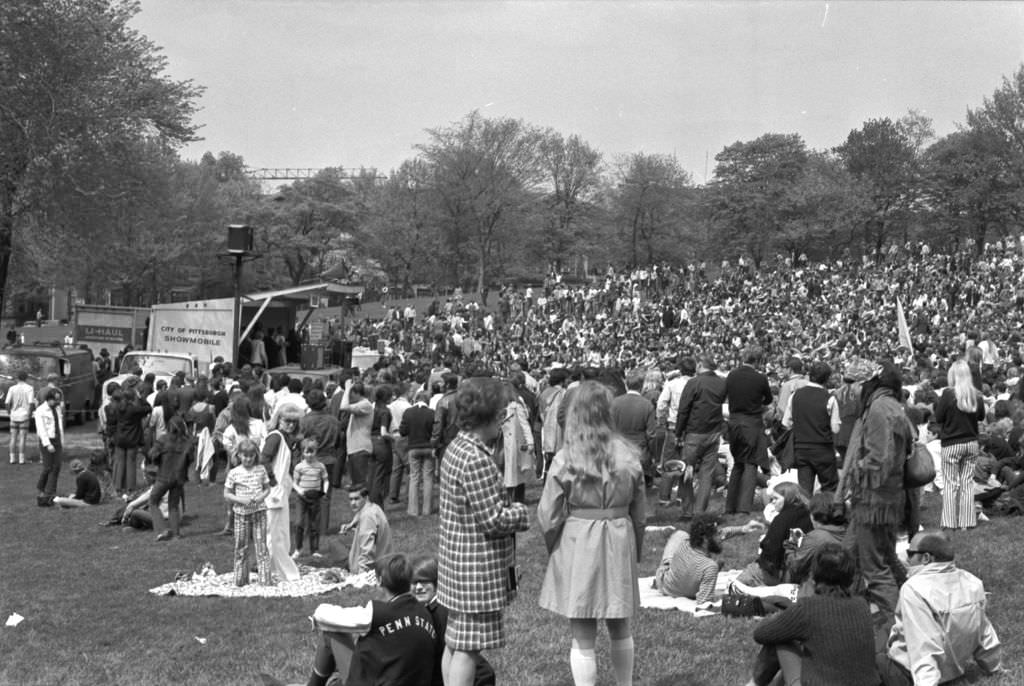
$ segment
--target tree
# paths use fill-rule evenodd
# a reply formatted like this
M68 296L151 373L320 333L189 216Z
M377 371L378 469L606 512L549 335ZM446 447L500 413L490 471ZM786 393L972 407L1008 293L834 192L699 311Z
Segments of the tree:
M343 259L343 251L351 245L352 238L358 227L358 212L354 191L340 168L328 168L320 171L313 178L295 181L292 185L283 187L271 201L263 203L256 211L254 223L259 227L260 251L265 257L258 269L265 277L277 281L276 274L283 270L290 285L298 285L323 273Z
M862 128L851 131L843 145L835 149L853 177L862 183L870 199L869 211L863 216L864 246L878 253L896 230L902 229L905 240L910 211L920 193L918 156L915 146L918 142L913 139L905 126L886 118L866 121ZM920 134L915 124L911 131Z
M378 261L392 284L400 284L403 291L411 297L414 284L423 281L434 283L440 279L440 253L441 239L438 224L441 215L434 192L429 185L430 171L425 161L421 159L406 160L377 190L365 232L369 254Z
M864 196L855 180L844 167L841 161L833 155L821 152L810 152L803 172L790 188L785 200L788 208L780 225L777 240L779 246L794 258L801 252L819 256L838 257L844 248L850 247L857 235L858 218L865 211Z
M520 120L504 118L487 119L475 111L459 122L444 128L427 130L431 141L417 147L430 172L429 185L437 194L439 205L447 220L444 227L445 243L455 259L467 243L475 255L477 291L486 304L488 280L492 274L495 258L503 242L510 238L514 219L521 216L533 190L537 188L543 177L538 155L540 132ZM457 280L462 271L460 261L453 259L451 264Z
M189 81L175 82L164 75L166 61L151 42L127 25L139 9L138 3L115 0L8 0L0 5L0 314L4 306L7 277L18 222L47 197L50 186L58 181L73 187L80 195L118 198L117 192L107 187L103 177L90 171L97 166L109 168L112 161L126 162L140 139L169 148L196 139L196 129L191 120L200 90Z
M765 134L752 141L734 143L717 154L715 172L706 197L712 221L721 228L720 237L738 252L748 254L755 264L759 266L774 243L779 240L782 229L795 216L793 189L804 176L809 157L809 153L803 140L798 134Z
M684 198L684 191L690 184L689 176L672 156L640 153L635 153L620 161L618 168L618 183L613 195L613 202L618 219L628 238L631 266L640 264L640 244L644 246L646 254L645 262L649 264L655 261L655 244L659 238L665 237L680 227Z
M551 128L542 133L539 148L539 158L545 178L544 184L548 189L543 198L545 231L542 236L544 248L556 264L556 268L561 269L561 261L582 237L581 233L585 227L580 222L594 211L593 197L598 187L602 155L576 135L566 138Z
M967 123L970 128L989 132L1001 139L1007 146L1009 155L1017 161L1016 172L1024 170L1018 163L1024 158L1024 64L1010 77L1004 77L1002 84L993 94L991 98L985 98L981 107L967 112Z
M928 148L925 158L925 192L938 224L943 227L951 239L958 244L965 238L973 238L976 250L980 253L991 231L1003 229L1006 225L1019 219L1023 200L1018 180L1005 163L1005 139L990 128L967 128L947 136Z

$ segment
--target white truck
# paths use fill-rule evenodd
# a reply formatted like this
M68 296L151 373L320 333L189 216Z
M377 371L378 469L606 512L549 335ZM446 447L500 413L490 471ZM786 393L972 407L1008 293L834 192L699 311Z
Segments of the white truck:
M180 371L184 373L186 377L195 377L199 371L198 363L194 356L187 353L142 351L133 351L126 354L121 361L119 373L105 382L102 391L101 414L109 402L109 395L107 389L111 382L116 382L120 387L139 368L142 373L142 378L152 372L155 376L155 381L163 380L170 385L170 379Z

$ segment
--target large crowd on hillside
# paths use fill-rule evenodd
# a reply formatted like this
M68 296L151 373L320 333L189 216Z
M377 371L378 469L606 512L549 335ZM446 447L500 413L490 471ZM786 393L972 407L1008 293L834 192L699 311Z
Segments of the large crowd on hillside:
M722 538L762 533L756 558L741 571L723 604L769 615L753 634L761 646L750 683L933 684L959 678L972 658L985 673L1001 668L999 639L987 617L983 582L954 563L957 531L1024 510L1024 392L1020 383L1023 245L1011 240L956 256L906 244L871 259L739 261L721 264L713 276L704 264L638 269L572 284L554 274L536 288L504 288L493 312L455 295L424 313L396 306L382 321L356 323L352 337L383 352L374 368L333 381L291 378L252 365L216 364L208 378L156 382L141 375L113 388L101 424L117 492L126 499L110 523L154 528L160 541L178 535L185 483L191 474L211 484L224 469L225 534L234 537L236 583L250 583L251 548L259 584L297 577L296 559L321 558L320 537L339 529L334 491L346 491L349 510L339 532L353 537L345 565L352 573L375 573L385 598L354 609L323 604L313 617L323 634L308 684L323 684L337 671L356 683L493 684L494 673L480 652L506 643L503 610L516 594L515 533L531 527L525 487L543 481L536 514L549 554L539 605L569 620L569 664L576 685L596 683L598 623L607 626L615 684L633 683L633 622L639 606L638 570L648 516L677 516L653 581L660 593L712 603ZM437 556L413 559L395 551L389 519L401 508L412 517L440 516ZM942 492L941 531L921 528L921 491ZM59 411L52 403L36 418L41 440L61 438ZM896 297L906 313L911 348L899 344ZM141 455L151 484L141 491L135 481ZM919 483L908 476L912 465L928 473Z

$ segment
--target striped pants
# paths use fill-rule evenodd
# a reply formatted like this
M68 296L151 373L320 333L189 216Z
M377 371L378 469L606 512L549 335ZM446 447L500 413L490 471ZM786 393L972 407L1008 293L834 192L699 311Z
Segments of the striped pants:
M234 513L234 579L237 586L245 586L249 580L250 570L247 553L250 544L254 547L258 573L258 580L261 585L272 585L272 580L270 572L270 558L267 542L267 514L265 509L247 514Z
M943 503L941 519L941 527L956 529L976 527L976 516L973 492L973 477L979 447L977 441L971 441L941 447L941 469L945 486L942 491Z

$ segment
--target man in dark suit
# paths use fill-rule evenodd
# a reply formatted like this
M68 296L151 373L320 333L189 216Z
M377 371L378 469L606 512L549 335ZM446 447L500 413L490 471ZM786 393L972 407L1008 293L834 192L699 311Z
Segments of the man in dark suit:
M763 359L763 353L760 347L752 346L744 350L741 365L729 373L726 380L726 395L729 407L728 434L730 449L734 462L728 485L725 508L725 514L741 513L748 516L753 508L753 499L759 467L768 469L767 439L765 434L763 416L766 409L771 407L773 398L767 377L755 368Z
M610 408L613 425L624 437L638 446L641 452L641 460L644 468L645 480L649 485L653 477L653 465L656 425L656 413L654 404L640 393L643 386L645 371L637 369L630 372L626 380L627 393L614 398Z

